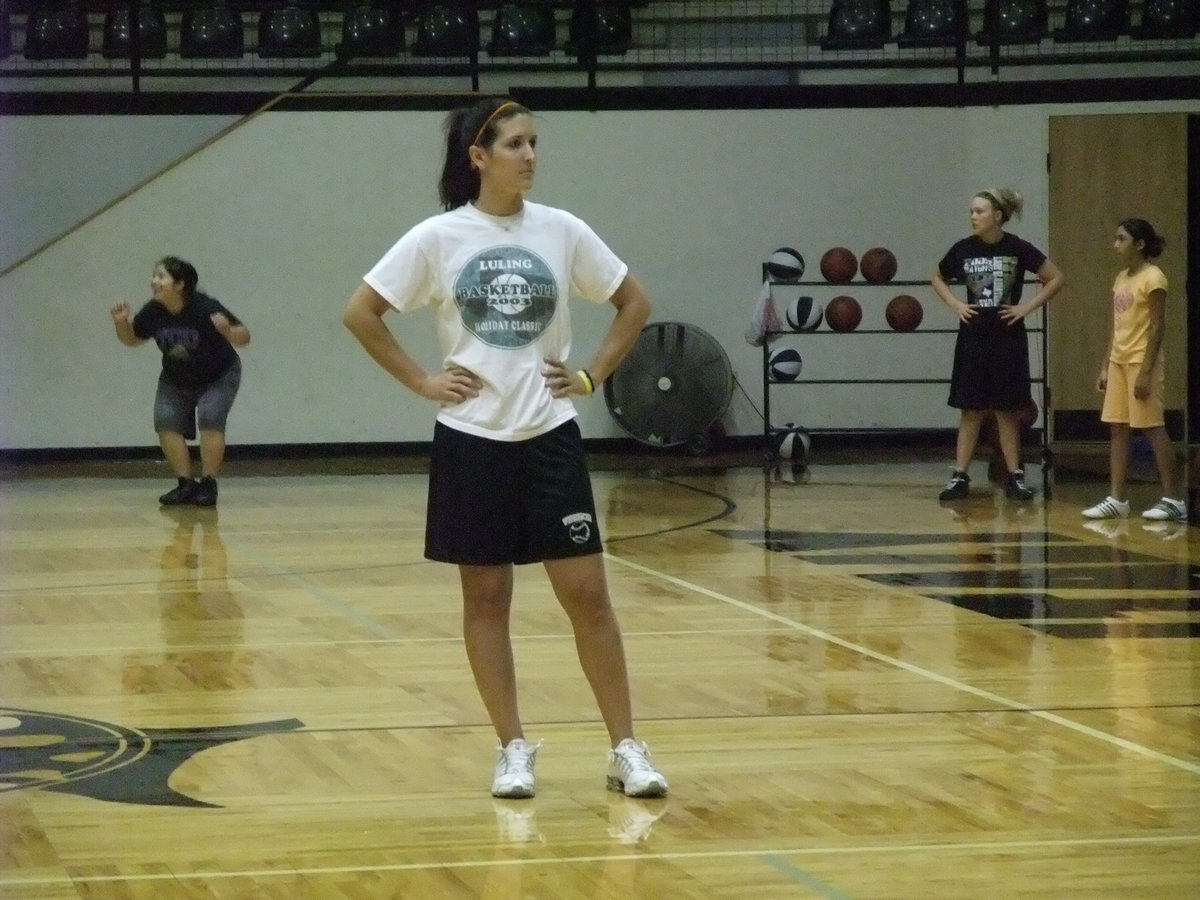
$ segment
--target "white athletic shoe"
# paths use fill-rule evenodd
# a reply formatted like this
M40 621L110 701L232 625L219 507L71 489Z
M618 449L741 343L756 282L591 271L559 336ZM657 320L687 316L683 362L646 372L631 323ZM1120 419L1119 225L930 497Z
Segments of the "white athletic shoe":
M1141 513L1144 519L1159 521L1185 521L1187 517L1186 504L1180 500L1163 497L1152 507Z
M1082 511L1084 518L1095 519L1125 518L1129 515L1130 507L1129 502L1116 499L1108 495L1104 500Z
M498 746L499 755L494 772L494 778L491 791L492 796L502 798L529 798L534 796L535 792L534 766L537 752L541 746L541 742L534 746L521 738L511 740L507 746Z
M626 738L610 751L609 756L606 784L609 790L621 791L629 797L660 797L667 795L668 783L664 776L655 769L649 761L649 751L645 744Z

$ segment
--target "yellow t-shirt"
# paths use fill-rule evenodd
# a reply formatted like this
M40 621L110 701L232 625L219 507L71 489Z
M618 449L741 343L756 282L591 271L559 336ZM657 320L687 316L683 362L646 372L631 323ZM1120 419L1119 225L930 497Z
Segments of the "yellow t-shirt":
M1131 276L1124 268L1117 274L1113 287L1113 339L1110 361L1121 364L1134 364L1143 362L1150 332L1150 295L1156 290L1167 290L1167 280L1161 269L1154 265L1148 264Z

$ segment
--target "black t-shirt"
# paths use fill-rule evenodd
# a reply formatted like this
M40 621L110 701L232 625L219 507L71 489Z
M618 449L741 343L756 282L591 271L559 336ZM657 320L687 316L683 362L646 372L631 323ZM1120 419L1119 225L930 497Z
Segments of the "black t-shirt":
M150 300L135 315L132 325L134 333L139 339L154 339L162 354L162 370L167 379L179 387L192 388L208 385L222 376L238 359L238 354L228 340L217 331L211 320L211 315L218 312L225 315L231 325L241 325L240 321L218 301L197 291L185 303L179 314L173 314L158 301Z
M1030 243L1006 231L996 243L988 243L973 235L956 242L939 263L939 272L946 281L966 284L969 305L985 308L1016 304L1020 301L1023 283L1027 272L1036 273L1046 260L1045 254Z

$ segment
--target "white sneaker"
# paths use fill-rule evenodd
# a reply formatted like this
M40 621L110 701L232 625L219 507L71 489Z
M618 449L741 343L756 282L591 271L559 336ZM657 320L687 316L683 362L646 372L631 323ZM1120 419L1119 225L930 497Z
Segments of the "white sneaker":
M665 777L654 768L649 761L649 751L645 744L626 738L610 751L606 783L608 790L622 791L629 797L660 797L667 795L668 785Z
M1095 519L1125 518L1129 515L1130 507L1129 502L1116 499L1108 495L1104 500L1082 511L1084 518Z
M494 797L507 798L529 798L534 796L535 792L534 766L537 752L541 746L541 742L534 746L521 738L511 740L507 746L498 746L499 755L495 768L491 792Z
M1162 521L1185 521L1187 517L1186 504L1180 500L1163 497L1152 507L1142 512L1142 517L1149 520Z

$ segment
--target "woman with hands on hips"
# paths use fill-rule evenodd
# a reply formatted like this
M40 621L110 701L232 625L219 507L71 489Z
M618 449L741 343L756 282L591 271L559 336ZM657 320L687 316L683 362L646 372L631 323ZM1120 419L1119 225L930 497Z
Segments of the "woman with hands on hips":
M1032 403L1028 340L1024 319L1049 301L1066 284L1064 274L1036 246L1004 230L1005 224L1022 212L1023 202L1019 194L1006 188L982 190L973 196L969 210L971 235L956 242L935 268L931 281L934 291L959 319L948 404L961 410L956 445L956 459L951 478L938 497L942 501L960 500L969 496L969 466L977 444L981 427L989 412L995 412L999 442L1008 474L1004 489L1008 499L1029 500L1034 492L1025 485L1021 462L1020 413ZM1036 274L1040 286L1027 301L1021 298L1026 271ZM960 300L948 285L952 282L965 284L967 301Z
M537 745L527 741L520 718L510 626L515 564L541 563L572 626L577 654L609 735L606 786L632 796L661 796L667 792L667 780L651 765L645 745L634 738L628 674L621 633L609 595L596 510L572 397L591 396L627 354L650 316L650 301L623 261L583 221L568 212L525 200L534 180L538 137L531 111L508 98L491 98L449 114L445 121L445 157L438 190L445 211L419 222L392 246L353 293L342 317L346 326L381 367L412 391L438 404L430 464L425 557L458 566L462 592L465 647L474 680L499 742L490 793L503 798L533 797ZM382 318L386 312L431 309L444 364L428 373L398 342ZM585 366L571 363L569 294L614 307L612 324Z

